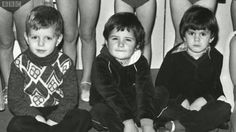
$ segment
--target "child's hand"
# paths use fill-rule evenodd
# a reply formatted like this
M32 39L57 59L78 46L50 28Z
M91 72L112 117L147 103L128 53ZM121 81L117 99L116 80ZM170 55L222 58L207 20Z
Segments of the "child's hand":
M181 104L182 107L188 110L190 109L190 104L188 100L186 98Z
M47 124L47 123L44 117L40 115L36 115L35 118L37 121Z
M124 132L139 132L137 127L134 122L133 119L131 119L123 121L124 127Z
M216 99L227 103L227 100L225 96L222 95Z
M197 98L190 106L190 110L194 110L198 111L201 110L202 107L206 104L207 104L207 100L206 102L205 98L201 97Z
M51 126L57 125L58 123L52 120L48 119L47 122L48 125Z
M142 131L143 132L155 132L154 128L153 127L153 120L152 119L144 118L140 120Z

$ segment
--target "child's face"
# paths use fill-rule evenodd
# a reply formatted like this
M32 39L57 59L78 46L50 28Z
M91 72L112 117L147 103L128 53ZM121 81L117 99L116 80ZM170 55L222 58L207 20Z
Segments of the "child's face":
M28 37L25 33L25 38L29 46L29 48L36 56L41 57L45 57L52 53L56 47L61 41L62 39L62 35L58 36L55 33L55 29L54 27L51 27L47 28L42 28L37 30L31 29L28 35Z
M125 31L118 31L115 29L113 29L110 34L107 41L107 46L110 53L110 54L118 60L129 60L130 58L133 54L136 48L136 40L133 31L129 30L131 31L123 30Z
M206 51L209 46L209 45L213 40L213 38L211 36L211 32L208 30L196 30L190 29L188 30L187 30L185 34L184 41L186 42L188 50L189 53L194 55L198 55L202 54Z

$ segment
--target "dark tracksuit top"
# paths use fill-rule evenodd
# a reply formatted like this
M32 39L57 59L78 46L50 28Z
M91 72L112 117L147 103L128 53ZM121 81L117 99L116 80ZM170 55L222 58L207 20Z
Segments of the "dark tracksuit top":
M98 103L104 103L110 107L117 115L122 121L129 119L138 119L147 118L154 119L155 113L153 102L154 92L154 87L151 79L150 70L148 63L144 56L142 56L133 64L124 67L113 57L109 54L107 47L104 46L102 50L100 55L96 58L93 64L92 75L92 84L90 98L90 103L92 106Z

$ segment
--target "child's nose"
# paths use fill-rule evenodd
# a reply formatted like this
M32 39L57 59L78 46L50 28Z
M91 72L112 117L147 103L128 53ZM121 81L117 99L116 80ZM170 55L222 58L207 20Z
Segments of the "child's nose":
M119 47L124 47L124 42L125 44L124 40L120 40L118 44Z
M44 40L42 39L40 39L38 43L39 46L44 46Z
M199 41L201 36L199 34L195 34L194 36L194 40L197 41Z

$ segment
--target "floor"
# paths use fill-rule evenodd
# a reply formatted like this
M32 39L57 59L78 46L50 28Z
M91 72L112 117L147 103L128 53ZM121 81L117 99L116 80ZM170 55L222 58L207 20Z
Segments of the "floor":
M6 111L0 112L0 132L6 132L6 128L8 123L12 117L12 115L9 111L8 109L4 110ZM91 108L89 104L85 102L81 101L80 102L79 108L89 110ZM152 70L151 69L151 73L153 78L153 83L154 81L154 80L158 71L159 70L154 70L156 69ZM228 130L215 130L217 131L213 131L216 132L231 132ZM92 129L88 131L90 132L98 132L92 128Z

